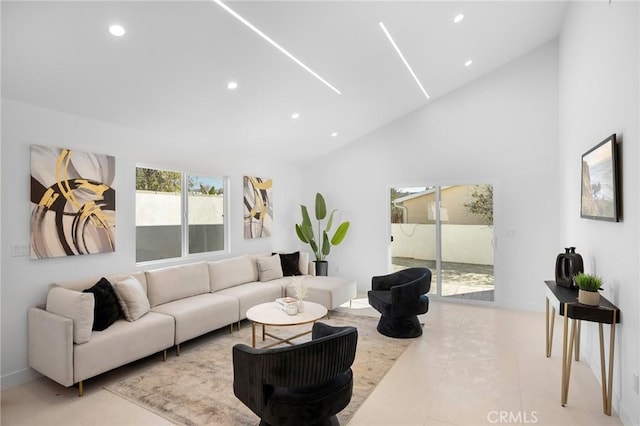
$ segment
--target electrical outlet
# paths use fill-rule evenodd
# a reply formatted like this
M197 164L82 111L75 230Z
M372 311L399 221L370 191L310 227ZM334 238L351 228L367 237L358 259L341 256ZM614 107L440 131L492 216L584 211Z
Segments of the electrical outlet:
M633 389L636 394L639 394L639 378L638 373L634 373L633 376Z
M29 254L29 244L27 243L15 243L13 244L12 245L12 256L15 257L24 256L28 256Z

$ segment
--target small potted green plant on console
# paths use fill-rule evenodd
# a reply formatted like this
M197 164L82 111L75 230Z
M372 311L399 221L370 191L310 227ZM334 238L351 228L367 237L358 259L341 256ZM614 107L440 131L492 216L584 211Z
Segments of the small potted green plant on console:
M579 273L574 276L574 282L579 289L578 296L578 302L585 305L598 306L599 304L600 295L598 292L601 288L603 282L600 277L589 274Z

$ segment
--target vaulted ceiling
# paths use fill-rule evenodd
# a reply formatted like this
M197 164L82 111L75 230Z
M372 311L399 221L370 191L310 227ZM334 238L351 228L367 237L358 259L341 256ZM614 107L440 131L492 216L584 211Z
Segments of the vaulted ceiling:
M344 1L230 1L224 3L340 91L339 95L259 36L214 1L66 1L2 1L2 93L3 97L120 125L171 140L186 146L207 144L211 149L268 156L273 155L292 161L305 162L336 149L396 119L433 101L558 36L566 7L566 2ZM426 98L379 26L382 21L431 98ZM126 35L114 38L107 30L113 22L124 26ZM226 88L230 80L239 83L236 90ZM452 22L457 14L465 14L461 23ZM290 118L295 111L301 115L298 119Z

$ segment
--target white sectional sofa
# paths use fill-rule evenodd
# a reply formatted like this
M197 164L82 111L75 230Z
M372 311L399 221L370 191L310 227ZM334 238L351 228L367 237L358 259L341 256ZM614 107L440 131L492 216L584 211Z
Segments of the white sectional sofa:
M262 264L273 263L273 258L268 254L244 255L213 262L202 262L106 277L117 291L125 281L139 291L132 305L117 292L121 307L126 313L103 331L92 330L94 315L94 296L82 291L95 285L101 278L55 283L50 287L47 305L30 308L28 314L28 362L29 366L64 386L79 385L79 395L83 394L83 381L104 372L161 351L166 360L166 350L174 346L179 356L180 343L228 325L233 333L233 325L246 318L246 311L252 306L291 294L291 277L272 276L272 271L261 270ZM356 282L335 277L309 277L310 267L308 253L300 252L298 266L310 290L305 300L320 303L331 310L356 296Z

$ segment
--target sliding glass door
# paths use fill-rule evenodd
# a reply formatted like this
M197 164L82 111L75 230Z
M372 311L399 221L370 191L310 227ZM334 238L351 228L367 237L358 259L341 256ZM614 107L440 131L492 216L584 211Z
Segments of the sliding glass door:
M465 184L463 185L411 187L412 188L390 188L391 208L391 270L394 271L413 266L424 266L430 268L433 274L430 294L445 297L490 301L494 301L493 186L488 184Z

